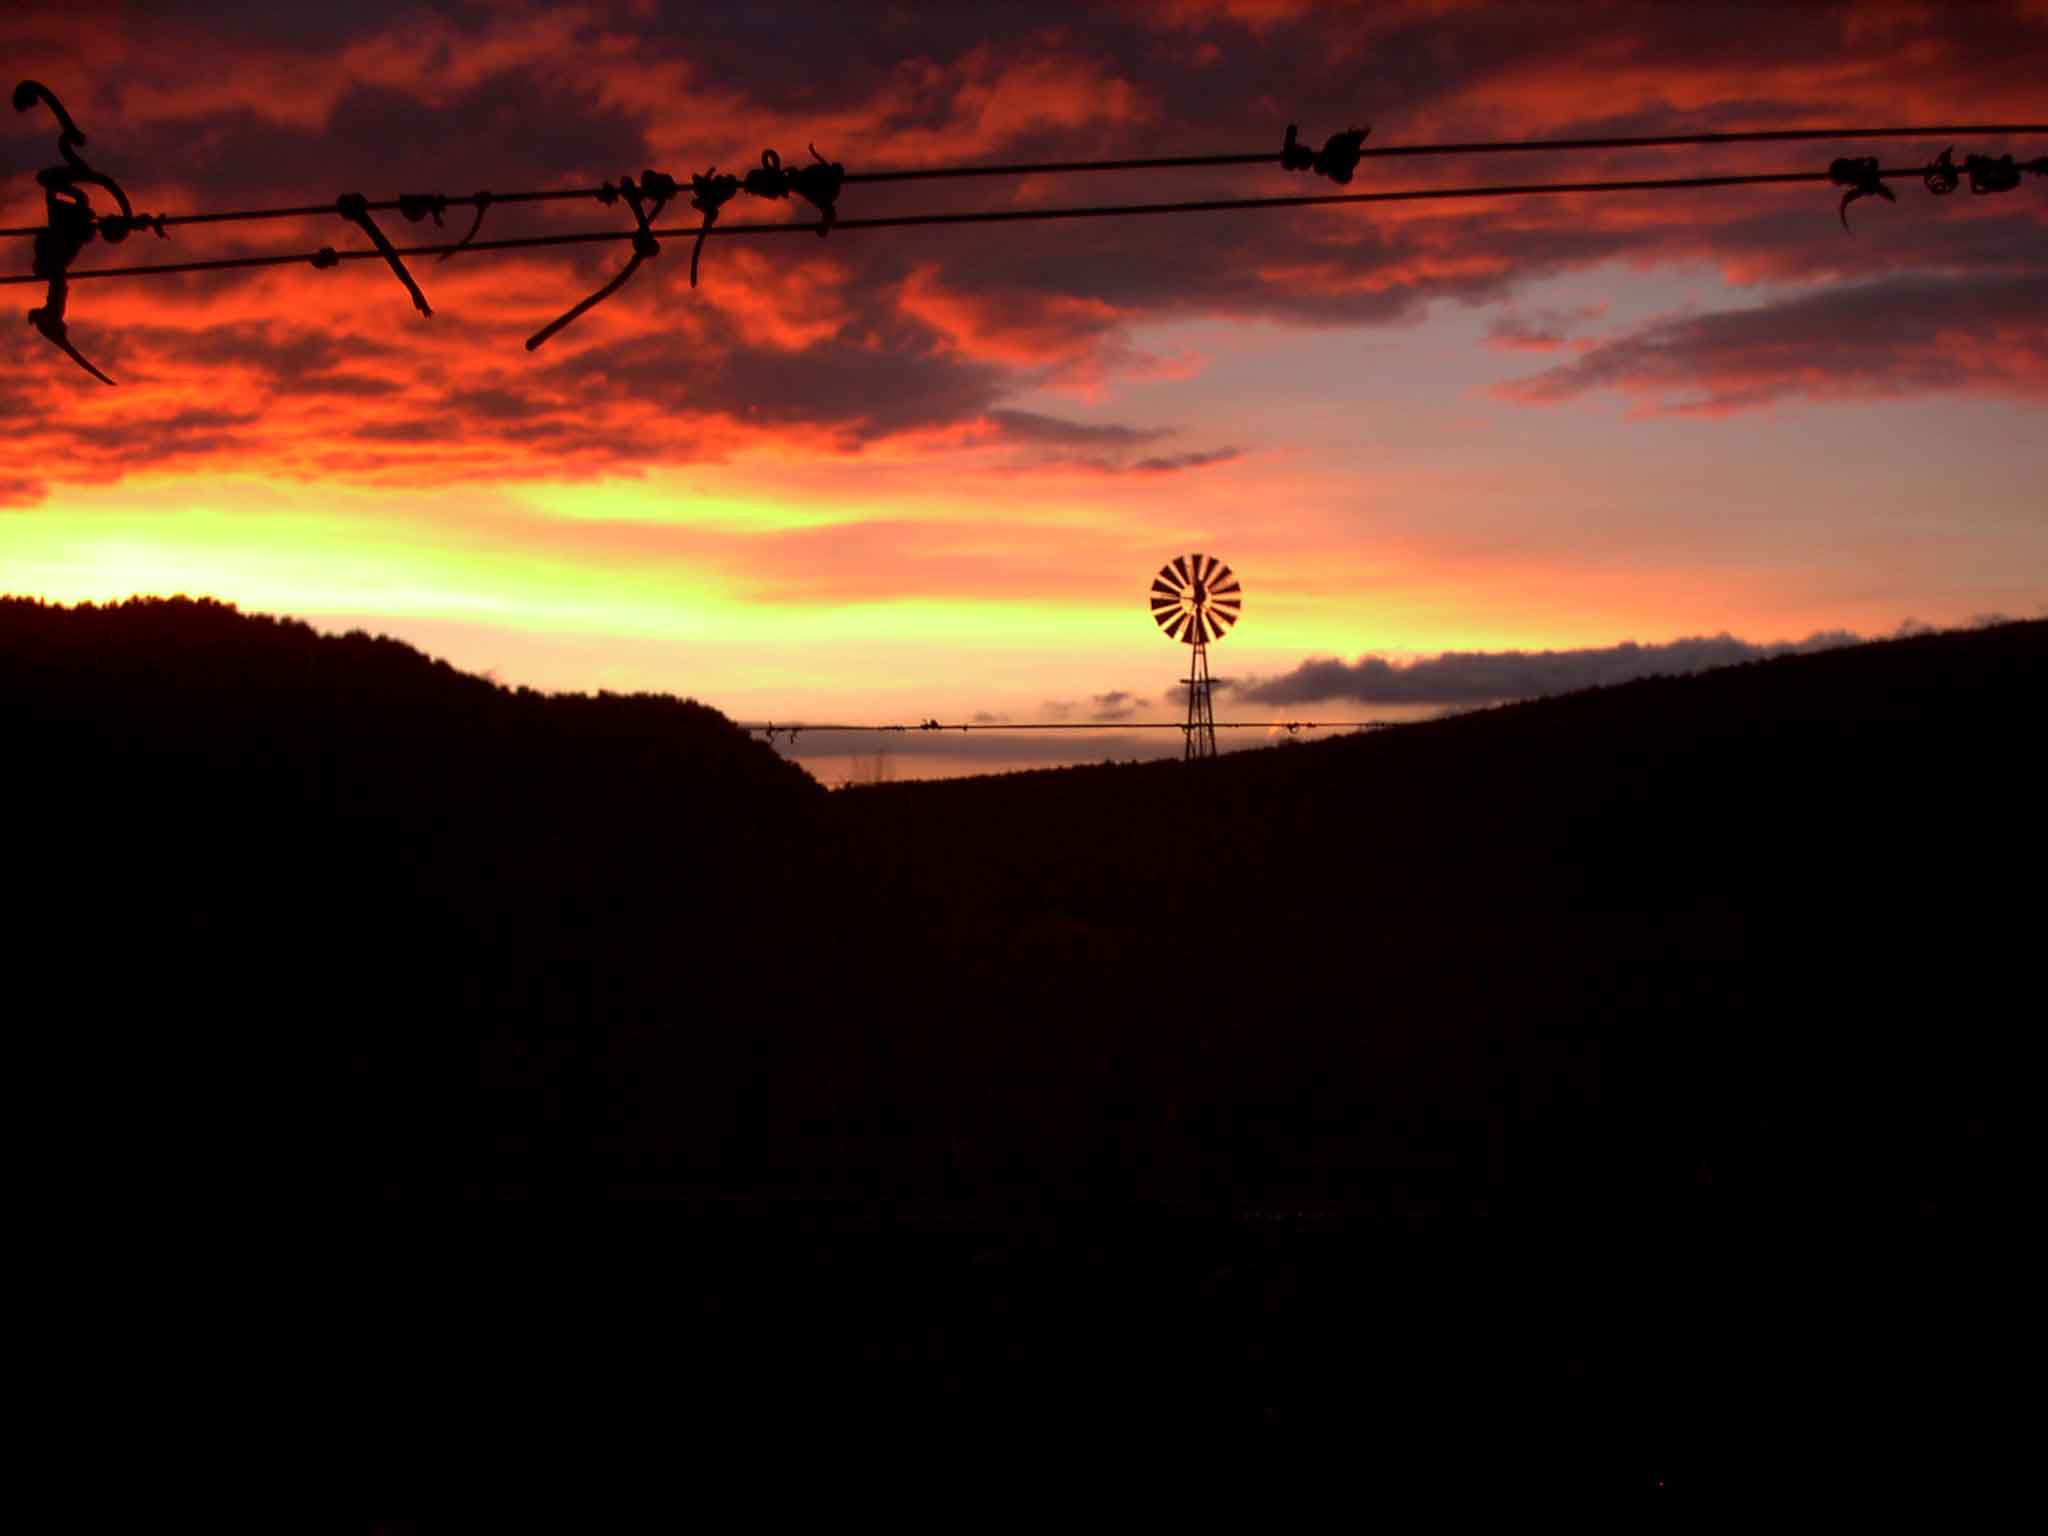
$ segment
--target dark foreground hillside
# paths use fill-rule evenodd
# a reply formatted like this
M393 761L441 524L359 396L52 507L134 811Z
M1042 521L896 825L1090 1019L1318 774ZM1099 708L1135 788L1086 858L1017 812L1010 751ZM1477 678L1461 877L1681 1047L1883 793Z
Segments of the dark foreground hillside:
M1368 736L1218 759L865 790L839 797L866 906L921 942L923 954L892 977L905 1015L957 1009L955 1092L979 1094L969 1140L1012 1111L1039 1123L1040 1178L1104 1179L1161 1196L1392 1210L1579 1204L1952 1208L2009 1196L2023 1106L2009 1091L2040 991L2032 973L2043 849L2039 753L2026 711L2048 665L2048 624L1886 643L1602 690ZM1059 1152L1042 1129L1049 1117L1075 1131Z
M1664 1470L1725 1478L1813 1428L1785 1404L1783 1375L1954 1396L1956 1350L1999 1357L1995 1306L1929 1316L1899 1257L1855 1259L1843 1283L1796 1280L1819 1228L1937 1215L1979 1232L2025 1207L2043 839L2030 709L2048 662L2048 624L1912 639L1595 692L1366 737L1224 758L825 793L709 709L659 698L546 698L465 677L402 646L181 601L74 610L0 601L0 690L17 907L9 1029L41 1196L81 1207L207 1205L331 1220L368 1204L382 1256L431 1250L444 1214L478 1198L519 1200L519 1229L620 1196L698 1259L657 1270L661 1327L634 1332L594 1312L587 1346L719 1384L673 1412L784 1425L795 1399L821 1434L1049 1411L1069 1430L1365 1431L1386 1457L1456 1445L1476 1476L1563 1424L1578 1438L1551 1474L1641 1492ZM450 1369L485 1396L537 1367L496 1344ZM1411 1242L1417 1219L1485 1212L1519 1235ZM1996 1442L1964 1402L1943 1435ZM431 1410L380 1404L427 1439Z
M608 1059L669 1028L703 1050L754 984L738 958L780 947L790 861L811 856L823 791L709 708L662 697L547 697L465 676L390 639L320 637L305 626L178 599L74 610L0 602L0 705L6 724L18 864L52 1027L37 1044L91 1080L83 1094L111 1123L76 1127L83 1161L117 1186L161 1177L225 1190L274 1184L326 1194L488 1190L541 1178L597 1188L633 1165L608 1153L616 1117L589 1086ZM541 1170L524 1149L558 1160Z

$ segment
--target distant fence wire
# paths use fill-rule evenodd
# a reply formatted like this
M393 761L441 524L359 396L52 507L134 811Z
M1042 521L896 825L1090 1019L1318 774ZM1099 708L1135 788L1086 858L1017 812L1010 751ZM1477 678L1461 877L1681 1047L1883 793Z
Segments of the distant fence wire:
M801 735L833 733L988 733L1102 731L1186 731L1195 728L1179 721L994 722L976 721L947 723L933 719L915 723L864 724L799 722L790 724L770 722L742 723L739 728L750 734L764 734L770 742L780 735L794 740ZM1291 735L1304 731L1344 729L1356 730L1393 728L1406 722L1378 720L1227 721L1213 724L1216 730L1252 730L1285 731Z

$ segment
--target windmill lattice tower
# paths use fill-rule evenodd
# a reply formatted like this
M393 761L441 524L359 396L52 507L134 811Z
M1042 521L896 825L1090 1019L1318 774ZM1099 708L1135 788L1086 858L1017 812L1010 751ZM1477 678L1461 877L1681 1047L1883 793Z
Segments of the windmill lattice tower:
M1214 757L1217 753L1211 682L1207 657L1208 642L1221 638L1236 623L1241 613L1242 588L1229 567L1216 558L1198 553L1170 560L1153 579L1150 597L1152 615L1166 635L1191 646L1190 673L1184 684L1188 691L1186 724L1184 728L1184 760Z

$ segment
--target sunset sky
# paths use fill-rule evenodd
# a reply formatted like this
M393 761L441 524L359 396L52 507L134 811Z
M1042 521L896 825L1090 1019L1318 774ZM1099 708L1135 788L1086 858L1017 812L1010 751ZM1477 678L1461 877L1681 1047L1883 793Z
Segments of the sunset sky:
M535 353L522 341L620 268L623 244L412 261L434 317L426 319L379 262L73 285L70 336L120 387L93 381L19 319L43 289L13 286L0 354L0 590L68 602L187 592L336 629L378 630L510 684L688 694L743 720L1171 719L1185 654L1146 618L1149 575L1174 553L1219 552L1245 580L1245 621L1214 651L1226 718L1369 717L1478 702L1515 664L1483 653L1408 671L1438 654L1562 650L1547 677L1593 682L1634 665L1614 647L1730 635L1706 660L1767 644L2048 612L2048 179L2008 193L1858 202L1845 234L1827 186L1289 210L707 242L697 290L679 237L614 297ZM823 152L852 171L964 163L1260 150L1370 124L1369 144L1847 124L2048 122L2048 5L1466 6L1448 0L1352 10L1259 0L1072 6L226 5L27 4L0 15L0 59L55 91L90 139L84 154L151 213L592 184L654 166L677 176ZM1948 140L1365 162L1352 189L1824 168L1837 153L1919 165ZM1316 176L1262 168L847 187L840 214L1331 192ZM77 267L365 244L340 217L178 229L85 248ZM897 774L1179 749L1157 738L896 740ZM0 226L42 222L35 171L56 162L55 123L43 108L0 116ZM492 209L482 236L632 226L596 200ZM2048 153L2041 136L1956 141L1966 151ZM742 197L727 222L809 215ZM378 221L401 244L435 236L391 212ZM3 271L28 274L32 242L12 237ZM695 225L685 197L661 225Z

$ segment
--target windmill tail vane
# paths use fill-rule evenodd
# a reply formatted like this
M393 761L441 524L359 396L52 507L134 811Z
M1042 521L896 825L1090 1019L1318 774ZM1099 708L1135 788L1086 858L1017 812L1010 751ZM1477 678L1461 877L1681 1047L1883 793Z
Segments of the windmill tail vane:
M1152 617L1168 637L1191 646L1190 673L1184 684L1188 691L1184 759L1209 758L1217 754L1213 705L1213 685L1207 661L1207 644L1222 637L1235 625L1242 612L1242 587L1230 567L1215 557L1198 553L1174 557L1156 574L1149 593Z

